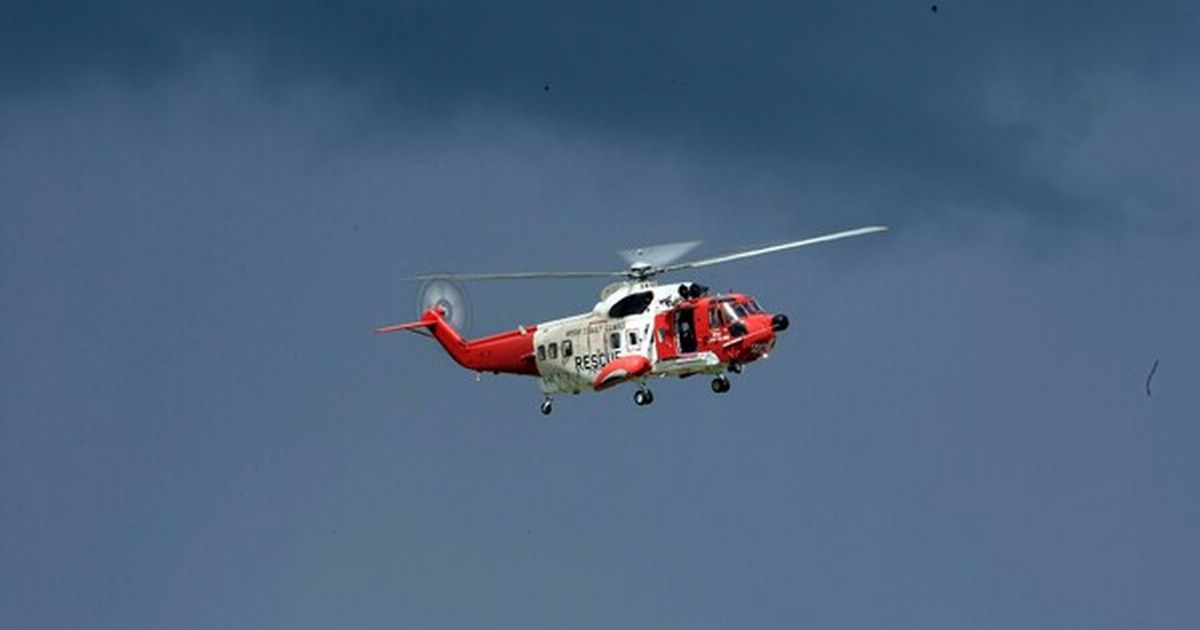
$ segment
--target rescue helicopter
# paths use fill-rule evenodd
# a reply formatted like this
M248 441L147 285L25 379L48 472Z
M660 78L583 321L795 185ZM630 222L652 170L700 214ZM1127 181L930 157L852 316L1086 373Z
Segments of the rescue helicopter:
M421 316L417 321L379 327L373 331L379 334L406 331L432 336L461 367L478 373L523 375L537 378L543 395L540 413L551 414L554 394L604 391L626 383L637 384L632 398L637 407L653 404L654 395L647 383L654 378L712 375L711 390L719 395L731 390L727 373L740 374L746 365L767 357L776 344L777 335L789 327L788 316L766 312L753 297L740 293L709 294L708 287L692 282L658 284L659 276L887 230L887 226L869 226L680 263L671 262L699 243L680 243L624 252L630 267L619 271L584 271L493 273L430 273L405 278L424 283L420 295ZM591 311L473 339L464 339L461 332L469 320L461 281L535 279L621 278L605 287Z

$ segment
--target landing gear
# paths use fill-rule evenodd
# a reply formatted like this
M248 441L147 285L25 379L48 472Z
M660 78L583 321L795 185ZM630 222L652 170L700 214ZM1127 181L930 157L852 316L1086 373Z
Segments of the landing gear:
M643 406L651 404L654 400L653 393L647 389L638 389L634 394L633 398L636 405Z
M548 415L552 413L553 407L552 399L547 396L541 404L540 410L543 415Z
M711 383L711 388L714 393L725 393L729 391L731 386L730 381L722 375L713 379Z
M730 362L728 366L728 372L736 374L741 374L743 369L742 364L735 362Z

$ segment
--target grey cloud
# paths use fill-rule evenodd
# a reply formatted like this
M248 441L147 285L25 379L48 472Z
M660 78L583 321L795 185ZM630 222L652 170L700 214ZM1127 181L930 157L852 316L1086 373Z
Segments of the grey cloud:
M474 6L409 3L310 4L252 2L227 5L202 3L165 8L136 2L81 9L42 4L16 11L3 30L8 94L95 74L138 84L185 72L215 54L234 55L262 72L262 80L287 83L315 81L373 95L372 122L380 131L402 119L448 120L465 111L532 120L574 133L633 139L671 151L742 160L794 173L819 166L845 186L857 179L919 181L906 204L943 209L971 204L1067 223L1112 215L1120 206L1087 191L1066 186L1049 165L1035 161L1049 143L1075 143L1104 105L1092 99L1092 87L1115 68L1188 66L1166 51L1195 53L1193 10L1181 3L1157 3L1127 11L1088 3L946 4L934 15L924 3L775 3L733 10L723 5L484 3Z

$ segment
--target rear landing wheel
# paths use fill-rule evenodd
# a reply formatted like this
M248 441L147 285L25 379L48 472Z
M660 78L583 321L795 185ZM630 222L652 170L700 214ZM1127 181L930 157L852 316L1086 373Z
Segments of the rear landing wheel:
M723 376L718 376L712 380L711 385L712 391L715 393L724 393L728 392L731 386L730 381Z
M540 410L543 415L548 415L552 412L553 406L551 398L547 398L541 403Z
M636 405L643 406L651 404L654 400L652 392L646 389L640 389L635 392L633 397Z

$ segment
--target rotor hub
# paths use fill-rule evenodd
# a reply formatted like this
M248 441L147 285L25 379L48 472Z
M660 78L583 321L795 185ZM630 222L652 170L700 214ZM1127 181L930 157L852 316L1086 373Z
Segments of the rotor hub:
M629 277L636 279L643 279L649 277L653 272L653 267L650 263L642 261L638 261L631 264L629 270Z
M418 294L418 313L422 314L432 308L438 309L441 315L450 325L461 333L469 331L471 318L469 302L465 289L457 282L448 278L437 278L423 283Z

